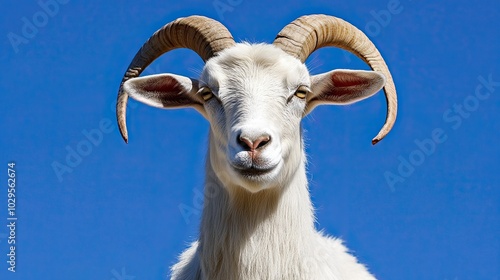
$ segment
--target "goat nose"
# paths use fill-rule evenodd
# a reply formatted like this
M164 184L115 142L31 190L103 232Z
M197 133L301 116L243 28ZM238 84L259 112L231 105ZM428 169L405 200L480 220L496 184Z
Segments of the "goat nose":
M253 140L247 137L243 136L239 136L238 139L238 143L246 150L250 151L254 151L260 149L265 146L265 145L271 141L271 137L268 135L262 135Z

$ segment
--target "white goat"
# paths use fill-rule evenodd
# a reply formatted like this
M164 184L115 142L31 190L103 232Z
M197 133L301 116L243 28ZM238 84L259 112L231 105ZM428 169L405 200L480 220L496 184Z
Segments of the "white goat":
M379 52L363 33L343 20L325 15L303 16L284 28L278 35L273 44L236 44L225 27L217 21L198 16L178 19L159 30L147 41L132 61L120 87L117 104L117 116L122 135L127 142L125 110L128 95L151 106L163 108L193 107L210 122L209 146L206 167L205 194L210 198L203 210L199 240L182 254L179 261L172 269L172 279L221 279L225 280L248 279L312 279L376 279L347 250L338 239L327 237L315 229L313 208L310 200L306 175L306 158L303 146L301 119L316 106L322 104L349 104L373 95L384 86L388 102L388 112L385 126L372 142L376 143L386 135L392 127L396 116L396 92L390 73ZM191 48L207 62L198 80L171 74L166 74L138 77L144 68L163 53L178 47ZM311 77L304 62L313 51L324 46L336 46L349 50L367 62L374 71L335 70Z

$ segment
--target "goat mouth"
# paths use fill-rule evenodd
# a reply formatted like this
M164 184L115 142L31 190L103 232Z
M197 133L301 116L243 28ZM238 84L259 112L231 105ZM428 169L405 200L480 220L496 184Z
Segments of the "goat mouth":
M243 169L237 168L234 169L240 174L246 177L255 177L262 176L266 174L272 172L270 171L274 170L274 167L270 168L261 168L252 167Z

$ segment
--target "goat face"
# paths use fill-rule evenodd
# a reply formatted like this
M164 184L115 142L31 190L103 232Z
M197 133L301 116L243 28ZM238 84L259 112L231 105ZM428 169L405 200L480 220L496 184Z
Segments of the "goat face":
M302 118L319 104L343 104L352 103L370 96L382 88L385 81L383 75L372 71L336 70L311 77L305 65L275 46L262 44L258 45L237 44L207 61L199 80L195 80L180 76L169 74L156 75L130 79L123 84L124 89L131 97L150 105L162 108L184 107L191 106L198 110L211 124L209 159L216 176L228 187L242 187L251 192L278 187L286 184L303 159L303 154L300 124Z
M228 185L241 186L251 192L280 185L289 177L284 174L296 169L302 157L300 130L300 122L306 108L305 95L310 87L310 78L307 68L298 60L288 55L281 50L271 45L257 45L239 44L208 61L201 76L200 83L201 92L210 92L211 98L205 102L205 114L211 124L212 146L210 157L211 163L218 176Z

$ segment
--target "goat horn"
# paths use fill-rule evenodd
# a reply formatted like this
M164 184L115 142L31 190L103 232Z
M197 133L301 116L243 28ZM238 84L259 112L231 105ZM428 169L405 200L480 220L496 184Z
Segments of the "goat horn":
M119 90L116 107L116 113L119 129L124 140L128 143L128 134L126 124L126 110L128 98L128 94L123 91L123 85L125 81L139 76L145 68L157 58L163 54L174 49L181 48L187 48L196 52L205 62L219 52L235 44L234 40L227 28L219 22L202 16L192 16L184 18L180 18L167 24L154 33L144 44L134 57L122 79Z
M316 50L328 46L339 47L356 55L368 64L372 70L381 72L386 77L386 83L384 89L387 105L387 113L385 123L381 130L372 141L373 145L381 140L387 135L394 125L397 113L397 98L395 86L389 70L384 60L378 50L366 35L360 30L346 21L332 16L322 15L312 15L308 16L303 16L295 20L283 28L272 43L287 53L298 58L303 62Z

